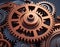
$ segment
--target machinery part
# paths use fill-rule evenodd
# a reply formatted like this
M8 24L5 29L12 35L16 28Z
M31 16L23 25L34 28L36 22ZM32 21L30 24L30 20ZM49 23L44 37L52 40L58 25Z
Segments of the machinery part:
M57 25L56 23L53 29L53 34L51 34L51 35L48 39L43 42L42 41L41 47L60 47L60 26L58 22Z
M14 7L14 4L10 2L9 3L5 3L0 5L0 32L2 27L3 29L6 25L6 20L7 16L12 8Z
M11 47L11 44L7 41L3 39L0 39L0 47Z
M6 23L5 19L6 21L7 12L2 9L0 9L0 26L5 26L5 21Z
M10 13L7 21L8 23L7 22L8 27L10 30L11 34L12 34L20 39L25 41L28 42L32 43L36 42L40 40L40 41L48 37L52 32L53 31L50 31L54 25L54 19L52 15L50 14L48 10L47 10L42 6L41 6L34 4L22 4L24 5L17 6L15 10L14 8ZM23 36L23 37L22 38L22 36Z
M15 42L19 40L14 36L12 35L8 29L9 28L5 28L3 32L3 33L6 38L7 39L12 42Z
M43 6L50 11L51 14L52 12L52 15L55 15L56 10L54 5L51 3L46 1L42 1L38 3L38 4Z
M14 47L35 47L35 45L33 44L28 44L20 41L16 43L15 43Z
M0 39L3 39L3 35L0 31Z

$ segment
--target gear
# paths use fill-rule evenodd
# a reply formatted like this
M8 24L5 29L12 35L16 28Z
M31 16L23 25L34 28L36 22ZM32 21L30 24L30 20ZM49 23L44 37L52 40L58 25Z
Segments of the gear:
M0 9L0 27L5 26L5 21L6 23L5 19L6 21L7 12L2 9Z
M51 35L48 39L43 42L42 41L41 47L60 47L59 44L60 46L60 24L58 23L56 23L52 31L53 31L53 35L52 33Z
M15 37L9 32L8 28L5 28L3 32L3 33L6 38L7 39L12 42L15 42L19 40Z
M16 43L15 43L14 47L35 47L35 44L28 44L20 41Z
M7 23L8 21L8 27L10 30L11 34L12 34L22 40L24 40L24 41L33 43L37 41L42 40L48 37L52 32L53 31L50 31L54 25L54 19L52 15L50 14L48 10L47 10L42 6L41 6L34 4L22 4L24 5L17 6L15 10L14 8L9 15L8 19ZM22 38L22 36L23 36L23 37Z
M42 1L36 4L41 5L43 6L50 11L51 14L52 12L52 15L55 15L56 10L54 5L51 3L46 1Z
M3 39L3 35L0 31L0 39Z
M9 28L5 28L3 32L6 38L7 39L11 41L11 42L15 42L19 40L11 34L8 29Z
M0 47L11 47L11 44L7 41L3 39L0 39Z
M5 3L0 5L0 32L2 27L3 29L6 25L6 20L7 16L12 8L13 7L15 6L13 6L14 4L10 2L9 3Z

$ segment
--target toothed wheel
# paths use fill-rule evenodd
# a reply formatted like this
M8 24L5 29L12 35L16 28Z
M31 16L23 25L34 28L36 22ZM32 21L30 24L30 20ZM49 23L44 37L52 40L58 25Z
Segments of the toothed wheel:
M10 2L9 3L5 3L0 5L0 32L2 27L3 29L6 25L6 20L7 16L9 13L12 7L14 7L14 4Z
M8 28L5 28L3 32L5 38L10 41L13 42L19 41L18 40L18 39L10 33Z
M54 19L51 14L50 14L48 10L47 11L44 7L34 4L25 4L21 5L17 7L15 8L17 9L13 9L9 15L8 20L8 28L10 29L11 33L12 34L22 40L33 43L34 42L45 39L46 37L47 39L47 35L48 36L53 32L49 30L53 29L52 28L54 24Z
M51 34L48 38L48 39L43 42L42 41L41 47L60 47L60 24L58 23L56 24L55 25L53 29L52 28L53 34Z
M38 3L38 4L43 6L50 11L50 14L51 12L53 16L54 15L56 11L55 6L51 3L46 1L42 1Z

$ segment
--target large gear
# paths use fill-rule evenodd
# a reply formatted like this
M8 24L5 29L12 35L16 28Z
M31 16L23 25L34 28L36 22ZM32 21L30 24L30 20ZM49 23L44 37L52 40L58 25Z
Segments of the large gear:
M3 32L3 33L7 40L12 41L10 42L14 42L18 41L18 39L10 33L9 29L7 28L5 28Z
M35 44L29 44L19 41L15 43L14 47L36 47Z
M16 7L15 9L11 10L11 11L8 18L7 23L8 21L8 27L10 30L11 34L12 34L22 40L26 41L27 42L32 42L30 43L36 42L40 40L42 40L48 37L52 32L53 31L50 31L54 25L54 19L52 15L51 16L51 12L50 14L48 10L47 10L42 6L41 6L34 4L23 4L21 5ZM23 37L22 38L22 36L23 36Z
M10 2L8 3L4 3L0 5L0 32L2 27L3 29L6 25L6 20L7 16L12 8L14 7L14 3Z
M53 35L52 33L51 36L46 40L41 43L41 47L60 47L60 23L56 23L52 31L53 31Z
M51 3L47 1L42 1L36 4L41 5L43 6L50 11L51 14L52 12L52 15L55 15L56 11L54 4Z

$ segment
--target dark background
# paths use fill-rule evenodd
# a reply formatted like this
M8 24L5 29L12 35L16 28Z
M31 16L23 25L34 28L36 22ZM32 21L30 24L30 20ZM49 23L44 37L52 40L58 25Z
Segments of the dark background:
M56 8L56 16L59 16L60 14L60 0L45 0L48 1L54 4ZM0 3L3 3L7 2L12 1L16 2L17 1L17 3L21 3L20 4L25 1L23 0L0 0ZM30 0L36 2L42 1L43 0Z

